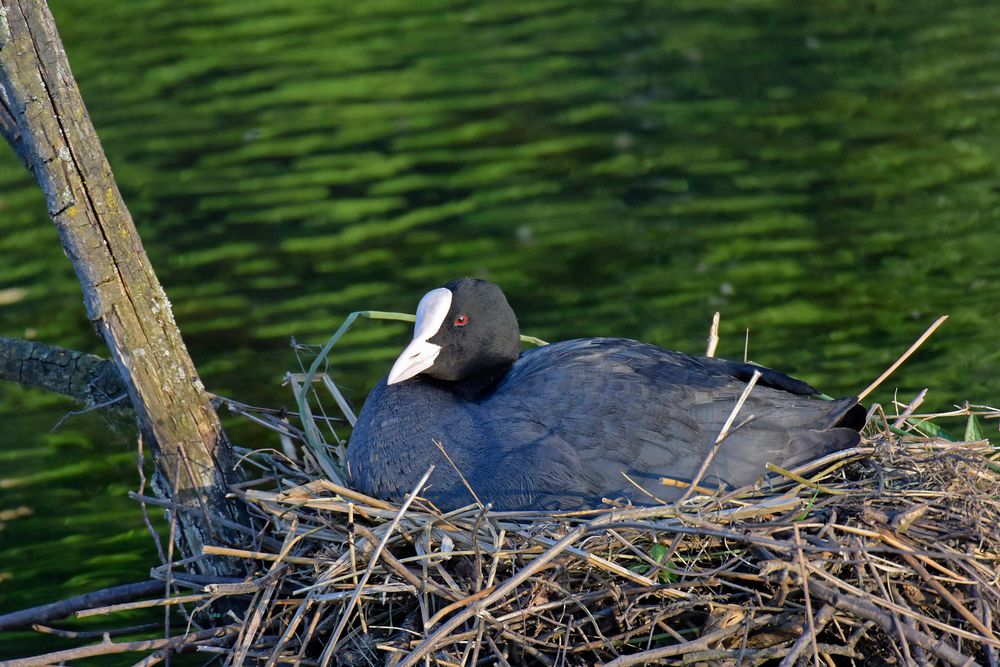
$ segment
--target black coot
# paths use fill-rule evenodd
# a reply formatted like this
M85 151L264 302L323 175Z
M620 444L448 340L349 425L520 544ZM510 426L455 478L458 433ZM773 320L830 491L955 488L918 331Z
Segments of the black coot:
M755 369L763 373L741 412L737 424L750 415L754 418L726 438L700 485L733 487L751 483L763 474L766 461L790 467L827 452L857 445L864 412L853 397L828 402L808 397L818 392L806 383L763 367L711 358L695 357L626 339L595 338L571 340L532 349L519 356L519 332L516 318L500 288L482 280L460 279L428 293L419 303L413 340L367 398L348 446L349 475L359 492L399 502L433 462L435 470L421 495L446 510L474 502L456 467L481 501L499 509L569 509L600 505L602 498L627 498L640 504L650 500L624 474L662 499L677 498L683 489L661 484L662 477L689 481L698 470Z

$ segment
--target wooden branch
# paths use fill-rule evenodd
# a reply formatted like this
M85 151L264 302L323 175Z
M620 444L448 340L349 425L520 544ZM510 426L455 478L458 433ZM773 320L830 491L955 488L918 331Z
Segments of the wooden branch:
M126 389L113 363L98 356L38 342L8 338L0 336L0 379L15 382L23 386L37 388L62 394L86 402L91 405L98 405L123 395Z
M200 554L204 543L239 542L238 535L212 519L222 517L248 524L238 500L225 497L229 483L240 480L231 450L174 322L169 301L157 280L113 176L74 79L51 14L44 0L0 0L0 85L8 120L2 131L39 182L66 254L71 260L82 287L87 314L106 343L137 414L145 439L152 444L158 471L154 484L159 496L204 508L202 513L181 514L178 524L179 541L186 557ZM227 559L205 559L197 562L204 575L238 574L239 562Z
M10 631L29 627L34 624L39 624L67 617L81 610L132 600L149 595L162 594L164 590L164 582L157 580L121 585L10 613L0 616L0 631Z
M42 667L95 656L161 649L181 650L198 642L216 637L222 637L235 631L232 627L225 627L200 631L166 639L143 640L128 642L112 642L108 640L93 645L58 651L38 656L11 660L3 663L4 667Z

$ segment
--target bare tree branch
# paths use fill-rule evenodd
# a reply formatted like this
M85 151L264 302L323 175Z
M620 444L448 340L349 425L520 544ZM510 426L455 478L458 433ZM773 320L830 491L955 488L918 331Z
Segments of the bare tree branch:
M6 614L0 616L0 631L6 631L27 628L34 624L44 623L66 617L80 610L137 599L145 596L164 593L164 582L155 579L148 581L117 586Z
M113 363L98 356L38 342L8 338L0 336L0 380L7 380L21 385L59 393L95 405L104 403L125 393L125 387Z

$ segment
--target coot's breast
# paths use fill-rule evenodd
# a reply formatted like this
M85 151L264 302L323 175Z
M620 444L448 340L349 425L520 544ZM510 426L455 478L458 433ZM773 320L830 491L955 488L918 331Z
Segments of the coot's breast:
M363 492L399 501L432 462L437 468L424 495L443 508L451 508L473 501L455 468L483 502L492 502L497 509L570 508L598 505L602 498L626 497L640 503L649 499L625 475L662 499L678 496L682 489L661 484L662 477L689 481L704 459L754 369L746 364L692 357L625 339L580 339L526 351L493 391L478 401L465 400L441 383L419 378L392 386L379 383L367 400L350 443L349 458L353 483ZM832 428L856 401L819 401L800 394L815 393L807 384L763 368L764 374L740 414L753 419L728 436L701 485L737 485L750 483L762 474L767 460L789 466L827 451L855 445L859 434L850 428ZM434 441L444 446L452 462L448 463Z
M435 442L440 443L460 469L474 469L476 454L483 442L477 422L479 409L477 405L467 404L454 394L437 383L419 377L403 383L387 385L385 377L372 389L360 413L348 445L348 472L353 486L361 492L380 498L398 501L412 488L431 464L437 468L422 495L436 501L456 499L464 492L458 476L445 460Z

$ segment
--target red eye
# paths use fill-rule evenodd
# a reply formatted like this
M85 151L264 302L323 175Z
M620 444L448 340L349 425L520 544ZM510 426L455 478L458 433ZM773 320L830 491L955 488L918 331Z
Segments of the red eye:
M469 319L468 314L460 314L454 321L454 325L459 327L464 326L468 323Z

